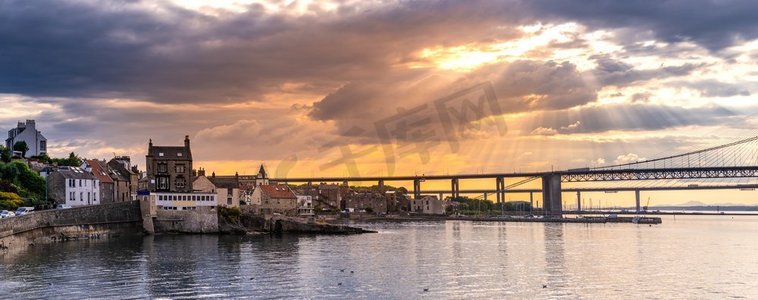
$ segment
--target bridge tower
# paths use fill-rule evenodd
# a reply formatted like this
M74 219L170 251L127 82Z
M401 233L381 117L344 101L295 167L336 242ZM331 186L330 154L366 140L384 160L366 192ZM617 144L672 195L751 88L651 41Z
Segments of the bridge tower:
M542 176L543 209L545 217L556 218L562 217L562 208L561 185L561 175L552 173Z
M501 176L500 176L496 178L496 195L497 203L504 203L505 201L505 182L503 177Z

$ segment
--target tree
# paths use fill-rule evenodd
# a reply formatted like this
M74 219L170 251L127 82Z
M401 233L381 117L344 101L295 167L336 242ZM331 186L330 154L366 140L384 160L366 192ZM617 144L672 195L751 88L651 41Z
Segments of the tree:
M20 155L23 157L24 157L29 149L27 143L24 141L17 141L13 146L13 150L16 151L23 153Z
M83 160L79 157L73 152L71 152L67 158L54 158L50 160L50 162L58 165L59 166L81 166Z
M10 149L5 148L7 147L0 146L0 161L7 163L11 161L11 153Z
M13 161L9 163L0 163L0 181L15 186L17 190L17 194L24 199L31 205L35 205L44 202L45 190L45 179L31 169L22 161Z
M8 210L14 210L23 204L23 201L19 195L15 193L5 192L0 192L0 208Z

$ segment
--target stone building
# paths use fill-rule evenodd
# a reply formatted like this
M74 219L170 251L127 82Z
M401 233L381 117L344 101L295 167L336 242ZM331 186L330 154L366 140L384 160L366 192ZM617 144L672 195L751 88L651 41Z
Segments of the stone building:
M54 200L56 204L66 204L72 206L80 206L100 204L100 184L96 177L82 169L78 167L61 167L49 174L47 179L48 189L48 197Z
M316 201L315 205L317 209L324 210L337 210L341 211L345 209L346 204L344 200L344 196L347 192L347 187L334 184L329 184L321 183L318 187L318 194L314 201Z
M352 191L345 198L345 210L359 212L364 211L369 213L382 214L386 214L388 210L387 199L383 193L367 191Z
M197 172L193 185L194 191L206 193L213 193L217 195L218 205L229 207L238 207L240 203L241 192L240 192L238 176L236 173L234 178L219 178L215 176L215 172L211 177L206 177L205 170L201 168Z
M99 187L100 201L102 204L113 203L114 201L115 189L115 185L113 180L110 175L110 171L106 165L105 161L100 161L96 159L85 159L82 164L81 168L90 173L100 182Z
M282 213L280 214L295 215L298 211L298 199L291 189L286 185L261 185L256 188L253 193L251 199L253 205L259 208L258 211L263 214Z
M192 181L192 157L189 136L185 136L184 146L154 146L151 139L149 143L148 152L146 156L146 174L148 181L148 188L150 192L190 193L193 191Z
M25 142L28 148L27 152L25 154L26 157L36 156L44 154L47 152L47 139L42 135L40 131L36 129L36 125L34 120L26 120L26 122L18 122L17 127L8 131L8 137L6 140L6 147L12 151L13 151L13 146L18 142ZM18 153L20 156L22 153Z
M129 156L118 156L108 161L107 165L111 171L111 176L114 181L115 189L115 196L114 200L119 201L123 201L136 200L137 191L139 190L138 186L139 172L136 165L131 165L131 161Z

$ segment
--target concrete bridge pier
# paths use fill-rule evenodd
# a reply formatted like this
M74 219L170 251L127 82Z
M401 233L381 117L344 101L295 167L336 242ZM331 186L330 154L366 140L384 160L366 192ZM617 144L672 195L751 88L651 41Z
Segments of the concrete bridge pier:
M577 191L577 211L580 212L582 211L581 196L581 191Z
M455 198L460 197L460 187L459 180L458 178L454 178L452 179L451 180L451 185L452 197Z
M530 208L531 206L533 210L534 208L534 203L533 192L529 192L530 206Z
M636 213L640 213L641 212L640 199L640 190L635 190L635 199Z
M413 181L413 189L414 199L419 199L421 194L421 179L419 178L415 178Z
M384 180L379 180L378 183L378 188L381 190L385 189L384 188Z
M544 216L550 218L562 218L561 175L557 174L543 175L542 180L543 206Z

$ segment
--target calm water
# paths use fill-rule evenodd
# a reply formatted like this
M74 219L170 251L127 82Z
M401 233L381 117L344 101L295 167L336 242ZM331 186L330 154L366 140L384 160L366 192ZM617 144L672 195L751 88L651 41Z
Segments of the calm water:
M650 227L630 224L579 224L493 223L452 221L431 223L379 223L364 225L376 229L381 233L353 236L282 236L244 237L204 235L168 236L76 242L39 246L0 258L0 298L193 298L393 298L397 299L482 298L677 298L758 298L758 217L703 216L665 217L663 225Z

